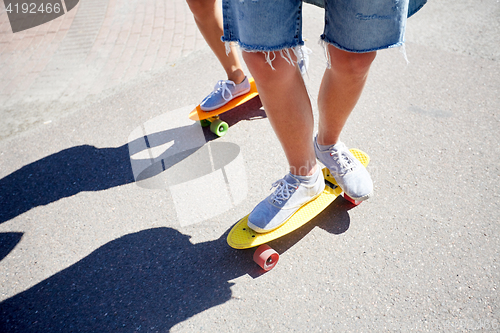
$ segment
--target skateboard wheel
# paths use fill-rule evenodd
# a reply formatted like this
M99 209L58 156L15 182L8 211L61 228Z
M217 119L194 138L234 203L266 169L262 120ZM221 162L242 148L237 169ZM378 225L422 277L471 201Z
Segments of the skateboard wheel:
M277 263L279 259L279 255L277 252L267 245L262 245L257 248L257 249L254 254L253 259L260 267L266 271L268 271L272 269Z
M350 202L354 205L356 206L362 203L362 201L358 201L350 197L346 194L344 192L344 195L343 195L346 200Z
M203 119L205 120L200 120L200 124L202 127L206 127L210 126L211 122L207 119Z
M219 119L218 119L214 121L213 121L210 126L210 130L215 134L220 137L224 136L226 134L229 127L227 123Z

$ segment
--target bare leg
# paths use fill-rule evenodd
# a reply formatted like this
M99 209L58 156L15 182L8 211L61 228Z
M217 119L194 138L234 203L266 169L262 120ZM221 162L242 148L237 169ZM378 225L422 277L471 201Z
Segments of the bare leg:
M364 53L352 53L340 50L331 45L328 45L332 65L331 68L326 70L321 85L318 99L319 115L320 113L318 136L318 143L322 145L332 145L338 142L341 131L358 100L364 87L368 74L370 66L376 55L376 52Z
M316 169L316 159L312 139L314 123L311 104L302 78L298 69L285 61L278 52L272 63L274 70L265 61L265 55L261 53L243 52L243 57L256 82L260 97L272 126L281 143L290 166L290 173L301 176L312 175Z
M243 57L256 81L262 102L272 126L281 143L293 174L304 176L310 175L315 171L316 161L312 140L313 128L313 123L312 109L305 86L298 70L289 64L278 54L273 61L274 71L265 61L264 53L250 53L244 52ZM318 101L320 113L318 144L328 145L337 143L343 127L359 98L364 87L370 66L377 52L365 53L352 53L340 50L329 45L332 67L326 70L321 85Z
M232 47L233 51L226 55L224 43L220 39L223 34L222 14L216 0L186 0L194 16L195 21L200 31L210 47L219 60L227 74L228 79L238 84L244 80L245 76L240 62L237 55L235 47Z

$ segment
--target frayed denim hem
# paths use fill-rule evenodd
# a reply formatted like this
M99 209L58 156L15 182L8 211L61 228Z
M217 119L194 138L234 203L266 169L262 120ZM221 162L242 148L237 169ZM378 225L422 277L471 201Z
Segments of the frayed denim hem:
M407 64L409 63L406 52L404 41L393 44L388 45L370 49L362 50L355 50L344 47L335 42L328 39L325 35L321 35L318 43L323 47L327 64L327 68L331 68L331 60L327 45L329 44L341 50L354 53L365 53L377 51L385 49L400 47L400 52L402 53L405 60Z
M305 42L293 43L270 48L261 47L257 47L244 44L237 40L227 40L223 38L221 39L225 44L226 54L230 54L228 53L231 52L231 43L234 43L238 45L242 51L255 53L259 52L264 53L266 61L274 71L276 69L272 66L272 62L276 59L276 52L279 52L282 58L286 60L290 65L295 66L297 63L297 61L293 59L292 55L290 51L292 51L297 59L302 59L304 56L301 46L303 46Z

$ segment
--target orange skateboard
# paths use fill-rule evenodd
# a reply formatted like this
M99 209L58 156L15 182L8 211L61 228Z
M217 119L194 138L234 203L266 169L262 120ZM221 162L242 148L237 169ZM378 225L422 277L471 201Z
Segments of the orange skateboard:
M248 215L246 216L235 225L228 234L227 241L230 246L236 249L246 249L259 246L254 254L253 259L260 267L267 271L273 268L276 264L280 255L266 244L271 241L290 233L301 227L310 221L327 207L343 192L327 168L323 168L323 174L325 181L325 188L322 194L315 199L304 205L287 220L281 227L266 233L257 233L248 227ZM366 167L370 160L369 156L361 150L355 149L350 149L351 153ZM348 196L344 192L344 198L355 205L361 204Z
M196 121L199 121L203 127L210 126L210 130L215 134L220 137L226 134L229 127L227 123L219 119L219 115L225 112L233 109L243 104L257 96L258 94L254 79L249 77L250 88L251 87L249 92L243 95L237 97L233 99L223 106L215 110L206 112L201 109L199 104L189 115L189 119Z

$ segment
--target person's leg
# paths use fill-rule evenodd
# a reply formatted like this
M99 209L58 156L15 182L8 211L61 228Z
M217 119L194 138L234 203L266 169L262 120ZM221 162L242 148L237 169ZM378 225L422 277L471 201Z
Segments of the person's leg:
M311 141L314 123L310 101L303 81L298 71L281 57L278 52L272 63L274 70L265 61L265 54L258 52L244 52L243 57L249 69L256 81L262 102L272 126L281 143L293 174L304 176L312 174L315 161L313 146ZM341 131L358 100L364 87L370 66L377 52L363 53L354 53L343 51L328 44L332 67L325 71L320 89L318 100L320 114L318 136L318 143L322 145L332 145L338 142Z
M220 39L223 34L223 29L222 14L220 8L216 0L186 0L193 14L196 23L200 31L208 44L220 62L227 74L229 80L233 81L236 85L240 83L245 79L245 75L238 57L237 52L233 51L226 55L225 47L224 43Z
M339 140L340 134L348 118L355 106L363 90L368 74L370 66L376 55L376 52L362 53L354 53L341 50L329 44L327 46L330 55L331 67L325 70L320 89L318 98L319 116L319 122L317 142L321 145L335 145Z
M225 29L224 42L238 41L243 49L243 57L256 82L260 97L269 120L285 152L290 170L287 175L273 184L274 190L272 194L258 204L248 217L248 226L257 232L268 232L280 226L301 207L321 194L325 186L323 175L317 164L312 139L314 124L311 103L297 64L296 52L303 43L301 31L301 2L286 0L253 1L225 0L224 15ZM262 158L266 158L264 150Z
M293 175L310 176L317 170L316 155L327 166L347 194L357 200L365 200L372 195L373 185L370 177L366 170L347 150L345 146L330 148L338 142L341 131L358 100L365 84L370 66L377 52L361 53L346 52L329 45L331 65L325 72L321 86L318 100L320 115L317 143L323 147L315 153L312 139L314 123L310 101L303 81L297 68L290 65L278 52L272 63L274 71L265 60L265 54L258 52L244 52L243 57L255 79L260 93L261 99L271 124L283 148Z
M351 154L347 148L339 139L342 130L347 120L354 108L361 94L365 84L370 66L376 55L376 52L360 53L354 53L341 50L331 45L327 45L330 57L331 67L325 70L318 98L319 113L320 115L318 132L315 142L316 157L327 167L340 186L347 195L356 200L365 200L372 196L373 190L373 183L369 174L362 164Z
M310 100L298 67L290 64L282 57L280 52L274 52L275 56L271 56L274 69L267 63L265 54L261 52L243 52L243 57L256 82L267 116L281 144L289 163L290 173L272 185L278 187L271 195L259 203L248 217L248 226L256 232L268 232L280 226L302 206L319 196L323 191L325 184L322 173L317 164L312 139L314 122Z
M404 34L408 10L408 0L395 1L379 0L325 0L325 24L324 31L321 37L330 56L331 67L325 71L318 98L320 116L317 142L322 145L330 145L338 142L341 130L359 98L364 86L370 66L376 55L376 50L402 45L404 41Z
M284 59L277 50L272 63L274 71L266 61L264 52L243 52L243 57L257 85L261 100L269 120L283 148L289 164L291 173L295 175L305 176L314 174L316 163L316 159L312 142L313 130L314 123L311 105L308 94L299 70Z

